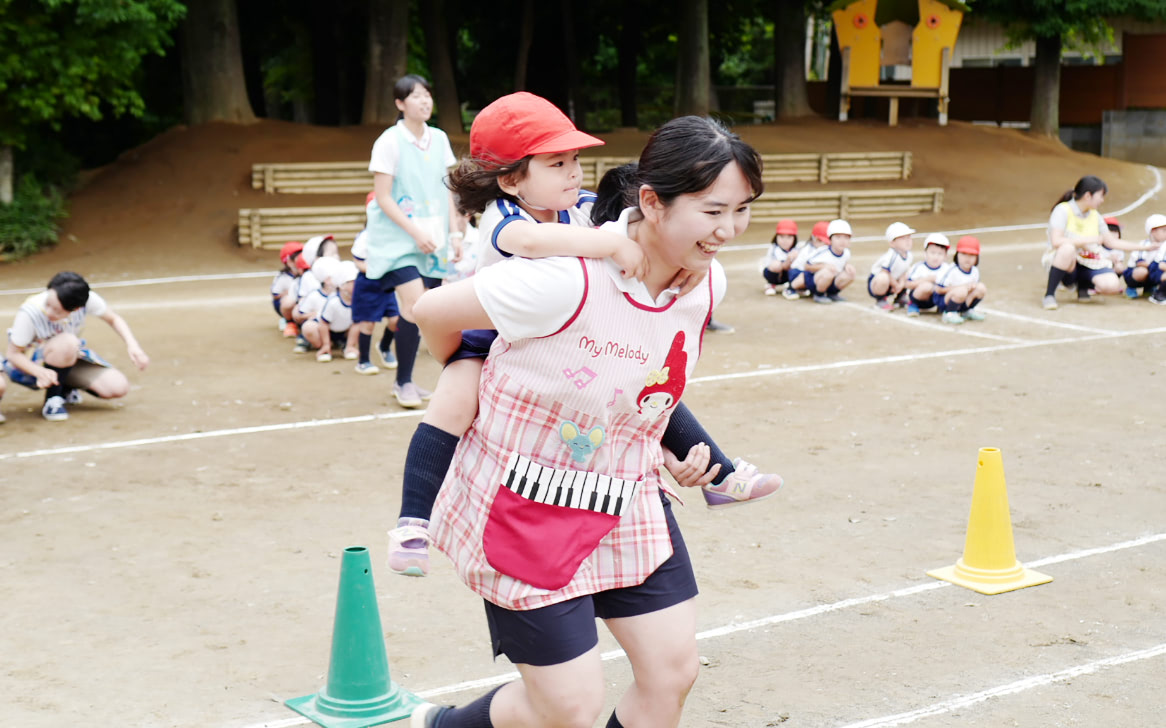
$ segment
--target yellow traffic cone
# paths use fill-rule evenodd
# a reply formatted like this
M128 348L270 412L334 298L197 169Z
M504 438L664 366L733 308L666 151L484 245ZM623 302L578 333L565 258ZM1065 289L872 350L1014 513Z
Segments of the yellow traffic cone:
M1016 557L1001 455L999 448L980 448L979 459L963 556L955 565L927 572L931 576L985 594L991 595L1051 582L1052 577L1024 568Z

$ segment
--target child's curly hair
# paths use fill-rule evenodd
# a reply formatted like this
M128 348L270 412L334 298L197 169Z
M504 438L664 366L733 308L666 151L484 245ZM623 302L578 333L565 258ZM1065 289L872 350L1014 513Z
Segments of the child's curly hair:
M500 166L492 163L465 157L449 175L447 185L454 194L458 212L463 215L468 215L482 212L489 203L496 199L506 199L517 204L518 200L500 188L499 179L511 175L520 180L526 176L531 157L527 156L515 162Z

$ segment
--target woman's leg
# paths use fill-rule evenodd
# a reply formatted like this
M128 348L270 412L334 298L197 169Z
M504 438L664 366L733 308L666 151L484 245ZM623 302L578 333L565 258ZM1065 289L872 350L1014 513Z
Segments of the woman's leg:
M673 606L651 613L630 617L604 620L608 627L628 656L633 672L633 683L618 702L615 713L621 725L639 728L673 728L679 724L685 700L698 675L699 661L696 644L696 600L690 599Z

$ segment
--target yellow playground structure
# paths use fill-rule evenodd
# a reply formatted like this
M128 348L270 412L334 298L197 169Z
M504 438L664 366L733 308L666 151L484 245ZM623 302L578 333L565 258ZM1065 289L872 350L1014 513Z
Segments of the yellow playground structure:
M897 126L899 98L934 98L938 99L939 125L947 125L949 97L948 81L951 58L964 13L970 9L962 0L838 0L829 6L842 55L841 99L838 120L847 121L851 97L874 97L889 98L889 125ZM910 64L911 73L910 84L880 82L882 67Z

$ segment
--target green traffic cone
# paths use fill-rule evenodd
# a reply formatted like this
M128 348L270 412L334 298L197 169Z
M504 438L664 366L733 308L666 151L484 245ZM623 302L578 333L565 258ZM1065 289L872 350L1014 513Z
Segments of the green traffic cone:
M364 547L349 547L343 553L327 685L318 693L288 700L285 705L325 728L361 728L408 718L414 709L424 701L393 683L390 675L381 623L377 606L368 549Z

